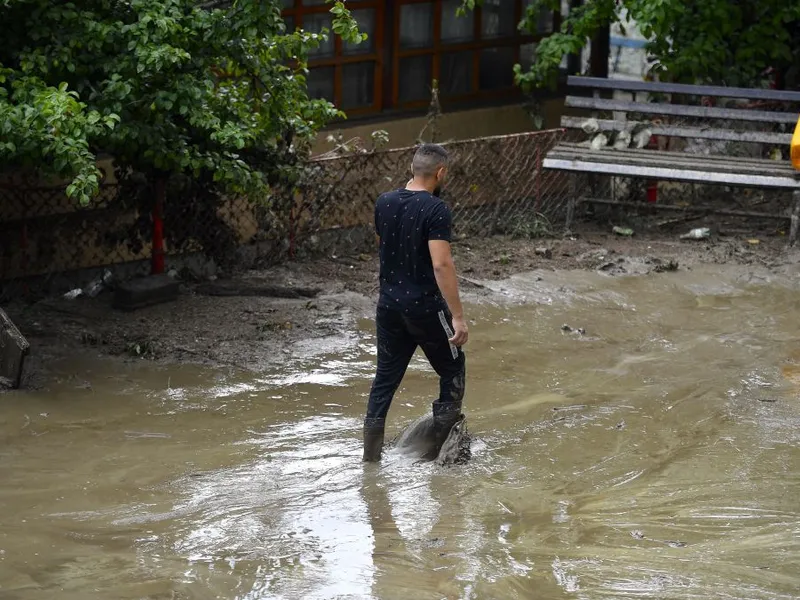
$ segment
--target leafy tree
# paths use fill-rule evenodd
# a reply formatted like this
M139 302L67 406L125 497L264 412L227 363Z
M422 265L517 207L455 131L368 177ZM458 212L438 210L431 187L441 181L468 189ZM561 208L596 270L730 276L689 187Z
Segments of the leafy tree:
M585 0L563 20L560 30L545 38L537 47L537 56L530 71L524 73L518 64L515 68L517 82L526 90L555 83L559 66L564 56L578 53L597 32L611 23L619 23L623 26L634 20L648 42L647 51L654 64L653 70L661 79L687 83L706 82L738 86L758 85L763 79L764 70L770 68L781 74L785 87L800 86L800 2L783 0ZM529 6L520 26L523 30L534 31L541 8L560 10L560 0L538 0ZM471 10L483 0L463 0L461 10Z
M97 193L100 180L96 159L100 153L112 156L121 173L141 173L150 181L163 181L175 175L197 177L229 192L258 196L268 195L270 184L286 176L287 166L323 125L343 115L325 100L309 100L305 84L308 50L317 46L326 34L288 33L282 20L280 0L235 0L204 3L194 0L83 0L72 2L45 0L0 0L0 164L7 166L27 166L69 179L68 194L86 204ZM330 0L334 33L355 44L365 39L343 2Z

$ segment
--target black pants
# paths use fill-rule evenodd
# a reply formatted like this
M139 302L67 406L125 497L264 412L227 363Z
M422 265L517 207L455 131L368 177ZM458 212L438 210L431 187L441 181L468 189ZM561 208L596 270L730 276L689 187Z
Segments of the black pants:
M376 375L372 385L365 421L365 427L383 427L394 395L402 380L416 348L421 347L431 365L440 378L439 398L435 401L445 413L449 408L460 410L465 388L465 357L462 350L451 345L448 340L453 331L452 318L448 311L435 312L422 316L409 317L396 310L378 308L376 317L378 354Z

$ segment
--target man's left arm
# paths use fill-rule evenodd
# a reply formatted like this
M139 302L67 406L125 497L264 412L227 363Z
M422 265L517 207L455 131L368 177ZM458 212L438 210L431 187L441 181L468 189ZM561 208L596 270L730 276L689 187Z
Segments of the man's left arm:
M458 286L457 275L450 245L452 221L451 213L444 205L440 205L432 215L428 233L428 245L436 282L452 316L454 335L449 341L459 347L467 343L468 337L468 328L465 320Z
M378 202L380 198L375 202L374 219L374 229L376 248L380 249L379 219Z

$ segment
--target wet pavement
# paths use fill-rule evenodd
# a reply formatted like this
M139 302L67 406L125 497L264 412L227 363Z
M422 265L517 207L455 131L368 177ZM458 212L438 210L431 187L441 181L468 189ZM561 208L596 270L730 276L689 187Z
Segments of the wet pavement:
M254 376L240 371L74 358L54 366L59 377L41 391L0 394L0 599L58 599L497 598L724 598L779 599L800 597L800 302L791 280L737 267L720 266L641 277L616 277L580 272L534 274L488 285L497 292L490 302L469 308L472 324L465 409L474 438L470 463L443 469L388 451L380 465L362 465L360 427L374 360L374 340L368 319L352 332L299 344L286 353L285 365ZM417 355L390 412L389 437L429 409L437 380Z

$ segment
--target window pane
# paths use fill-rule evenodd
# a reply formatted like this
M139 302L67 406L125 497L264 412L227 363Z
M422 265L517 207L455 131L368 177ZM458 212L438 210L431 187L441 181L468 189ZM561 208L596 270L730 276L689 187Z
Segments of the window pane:
M306 6L313 6L322 5L326 4L327 0L303 0L303 5Z
M442 96L451 96L465 94L472 91L473 59L473 52L467 50L466 52L450 53L442 53L441 62L440 87Z
M399 83L398 98L400 102L409 102L423 100L429 100L431 96L430 89L432 82L432 57L428 55L401 58L399 64Z
M489 39L514 36L516 29L515 17L514 13L515 9L514 3L502 0L484 0L482 7L482 19L481 26L483 39Z
M548 9L542 9L539 16L536 32L541 33L548 33L552 32L553 26L553 11ZM529 7L537 0L524 0L523 5L523 17Z
M283 8L293 8L295 3L295 0L282 0L282 4Z
M294 32L295 28L295 20L293 16L284 16L283 18L285 25L286 29L286 33L290 33Z
M441 19L441 41L446 44L472 41L474 38L474 11L467 11L466 15L462 17L456 16L456 10L461 4L461 0L443 0L441 7L442 12Z
M520 64L523 71L529 70L533 63L535 59L535 55L537 44L535 43L528 43L520 46Z
M400 48L406 48L432 47L433 43L433 9L434 5L431 1L427 3L402 5L400 11Z
M307 78L307 87L309 97L313 99L324 99L334 102L334 67L319 67L310 69Z
M367 40L359 44L355 44L348 42L343 42L343 53L347 55L367 53L373 52L375 47L374 35L375 35L375 9L361 9L352 11L352 15L358 23L359 31L368 35Z
M510 47L492 48L482 50L480 57L480 89L485 90L491 90L511 87L513 83L514 50Z
M324 27L329 32L327 41L322 41L319 47L308 51L309 57L318 58L322 57L333 56L334 52L334 41L331 33L332 21L331 15L327 13L314 13L303 15L303 29L310 33L320 33Z
M341 108L344 110L372 106L374 101L375 62L365 62L363 63L347 64L342 66L342 103Z

